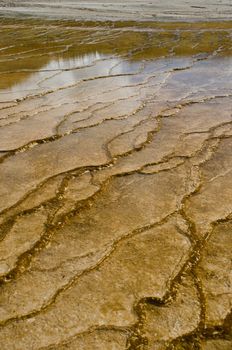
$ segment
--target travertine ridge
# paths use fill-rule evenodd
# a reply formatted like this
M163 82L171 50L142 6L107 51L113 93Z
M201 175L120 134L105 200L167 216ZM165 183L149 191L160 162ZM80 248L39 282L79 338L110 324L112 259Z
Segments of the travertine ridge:
M232 345L232 234L232 91L231 50L232 26L229 22L201 23L139 23L87 23L50 21L46 26L43 21L5 20L1 24L0 49L0 253L0 350L84 349L115 350L230 349Z

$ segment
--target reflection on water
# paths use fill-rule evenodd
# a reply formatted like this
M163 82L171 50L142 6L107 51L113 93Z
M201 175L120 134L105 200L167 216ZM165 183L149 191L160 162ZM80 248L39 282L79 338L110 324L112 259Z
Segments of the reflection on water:
M96 52L79 56L67 58L57 57L57 59L54 58L45 65L41 67L38 71L20 72L15 73L2 74L3 77L6 76L16 79L14 83L13 80L11 86L4 88L4 81L2 81L3 85L2 87L0 82L0 87L4 90L4 94L5 93L20 91L37 90L45 84L46 80L56 76L61 72L64 71L63 75L59 74L59 80L61 85L68 82L71 84L75 82L78 75L78 69L92 65L97 61L103 59L107 59L107 56L102 55Z
M192 64L193 61L200 61L212 56L223 57L231 57L232 23L197 23L190 25L186 23L164 23L144 25L137 28L121 24L112 28L105 26L97 27L92 24L88 27L79 27L73 23L62 25L56 22L48 27L41 22L33 22L33 26L28 22L16 21L8 21L1 26L0 45L0 85L1 93L13 93L15 98L23 97L23 91L42 93L43 91L77 83L78 81L113 74L132 74L143 68L145 74L152 70L156 72L168 66L179 70ZM232 64L228 60L227 65Z
M51 60L43 69L44 71L61 70L67 69L68 70L81 67L91 65L94 61L105 58L104 57L104 56L100 54L100 53L96 51L96 52L84 54L79 56L73 57L68 58L66 59L59 57L56 59Z

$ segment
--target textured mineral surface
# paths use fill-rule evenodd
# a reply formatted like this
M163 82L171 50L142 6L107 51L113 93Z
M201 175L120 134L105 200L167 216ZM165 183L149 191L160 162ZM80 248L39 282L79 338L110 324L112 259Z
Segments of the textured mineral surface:
M72 18L82 20L108 20L112 21L119 20L137 20L141 21L148 20L177 20L182 19L186 20L213 19L231 19L232 13L232 5L230 0L142 0L63 0L0 0L0 15L9 16L21 15L20 16L59 18Z
M198 22L87 22L13 18L1 18L0 37L0 350L232 350L232 61L232 22ZM28 1L0 1L1 6L11 11L28 10ZM199 1L191 8L197 13L202 12ZM47 2L42 0L38 10L44 11ZM58 1L50 2L55 14ZM89 12L92 3L86 2Z

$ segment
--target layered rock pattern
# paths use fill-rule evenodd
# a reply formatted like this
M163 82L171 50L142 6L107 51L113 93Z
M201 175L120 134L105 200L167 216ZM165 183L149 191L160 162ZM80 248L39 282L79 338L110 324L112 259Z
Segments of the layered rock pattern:
M0 233L0 350L84 349L119 350L192 349L231 349L232 257L232 96L231 43L232 27L229 23L161 24L112 24L60 22L24 21L2 20L0 41Z
M231 19L232 14L231 5L228 0L204 0L204 4L201 0L174 0L163 0L161 3L156 0L131 0L123 1L103 0L60 0L53 0L52 2L48 0L39 1L35 0L0 0L0 16L16 16L18 15L26 17L40 17L57 18L85 20L108 20L112 21L119 20L136 20L134 21L148 20L152 21L157 20L193 20L206 19L204 20L214 19Z

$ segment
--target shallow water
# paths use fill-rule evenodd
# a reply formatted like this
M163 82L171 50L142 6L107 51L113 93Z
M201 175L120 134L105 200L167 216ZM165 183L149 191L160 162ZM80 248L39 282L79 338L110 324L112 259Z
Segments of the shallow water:
M231 310L232 151L232 24L228 22L175 23L89 22L2 19L0 31L0 248L0 349L92 349L140 350L159 349L231 349Z

